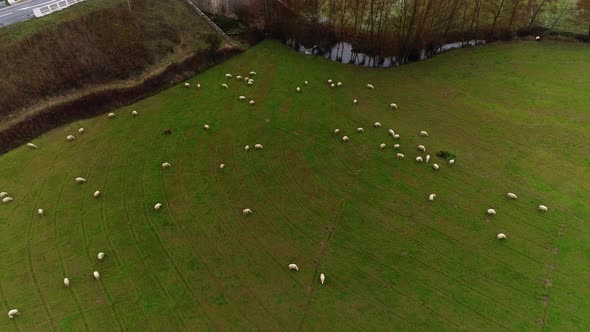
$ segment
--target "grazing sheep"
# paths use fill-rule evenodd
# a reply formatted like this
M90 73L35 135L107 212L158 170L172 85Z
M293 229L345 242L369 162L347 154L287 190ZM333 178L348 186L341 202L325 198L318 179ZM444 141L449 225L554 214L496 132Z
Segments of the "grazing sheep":
M393 148L395 149L399 149L400 148L400 144L394 144Z
M206 124L202 127L206 130L208 130L210 128L209 125Z
M295 271L299 271L299 269L297 265L295 264L290 264L288 265L289 269L290 270Z
M108 115L106 115L110 118L113 118L117 115L114 113L108 113Z
M394 134L393 137L395 139L399 139L400 137L400 135L398 134Z
M420 136L424 137L428 137L428 132L425 131L421 131L420 134Z
M43 216L44 212L43 209L38 209L38 215Z
M160 166L165 169L171 167L171 164L167 162L165 162Z
M228 85L224 83L220 85L224 88L227 89L228 89Z
M253 76L257 75L257 73L253 71L252 71L248 74Z
M322 272L320 275L320 281L322 285L324 284L325 280L325 276Z
M72 141L76 138L72 135L68 135L66 138L67 141Z
M239 95L239 100L246 100L246 97L242 95L240 97Z
M375 122L374 125L375 128L378 128L382 126L380 122Z
M358 134L359 133L363 133L364 131L364 129L360 127L358 128L357 129Z
M356 105L358 101L356 100L358 99L354 99L353 101L353 105L354 103Z
M66 276L63 281L65 286L68 287L70 287L70 282L68 278Z
M81 177L77 177L76 179L75 177L75 181L78 183L85 183L86 181L86 179Z
M517 199L517 195L513 193L509 192L508 194L507 192L507 197L510 199Z
M261 150L263 149L263 145L259 144L255 144L255 150Z
M99 191L95 191L93 195L93 197L98 198L100 196L101 192Z
M417 158L416 156L416 162L420 163L424 162L423 161L422 157L418 156Z
M333 82L332 78L331 80L330 78L327 82L329 83L327 84L332 84Z
M184 86L188 88L189 86L190 88L190 83L186 82L185 81Z
M93 275L96 280L100 280L100 275L98 271L94 271L93 274Z
M504 233L500 233L497 235L497 239L500 240L506 239L506 235Z
M300 86L299 88L298 86L296 89L296 92L300 92L301 90Z
M197 84L197 88L200 89L201 87L201 85L199 84Z
M393 129L389 129L388 131L390 135L394 136L395 134L394 130Z
M254 100L250 100L249 103L250 105L254 105L255 103L255 101Z
M82 134L85 132L85 129L83 128L79 128L78 131L81 135Z
M349 141L349 137L347 136L343 136L342 138L342 142L348 142Z
M226 76L224 77L228 78L232 78L232 75L228 73L224 75Z
M4 203L7 203L13 201L13 198L9 197L6 197L2 199L3 204Z
M159 210L162 206L162 204L160 203L156 203L158 204L155 204L154 208L155 210Z
M418 151L419 150L423 152L426 152L426 149L424 145L418 145L417 149L418 147Z
M131 115L132 113L132 117L133 115L134 117L138 116L138 112L136 111L132 111Z
M380 145L380 149L384 149L386 146L386 144L385 143L381 143Z
M433 193L429 195L428 199L429 201L433 201L437 195L434 193Z
M391 110L392 109L397 109L398 108L397 105L398 104L392 103L390 105Z
M435 170L439 170L439 168L440 168L438 164L434 163L436 164L433 164L433 169Z
M105 253L103 252L99 252L97 256L98 260L101 261L104 259L105 255Z
M246 145L244 149L246 150L244 151L248 151L250 149L249 145Z
M334 134L336 134L340 133L340 130L339 129L335 129L334 132Z
M540 41L541 39L541 37L540 36L536 36L535 39L536 41Z
M430 155L428 153L425 158L425 163L428 163L430 159Z
M30 142L26 144L28 145L27 146L33 149L37 149L38 147L34 144Z
M543 205L539 205L538 208L539 211L543 212L547 212L548 210L547 206Z
M495 209L491 209L491 208L487 210L487 214L490 215L496 215L496 213Z
M401 153L397 153L396 155L398 159L401 159L405 157L405 155Z
M249 77L245 77L244 80L245 81L247 82L251 79Z
M449 160L448 164L449 163L451 165L452 165L456 162L454 161L456 160L453 159Z
M373 90L374 90L374 86L371 84L367 84L367 88Z
M252 210L248 208L245 209L241 212L245 215L248 215L252 213Z
M336 87L335 84L332 83L330 86L331 88L335 88Z
M239 75L237 76L236 77L237 80L242 80L242 76Z
M8 196L8 193L6 192L0 192L0 198L4 198Z
M18 310L18 309L12 309L8 311L8 317L11 319L15 318L13 317L21 314L20 313Z
M254 83L254 79L250 78L249 77L248 82L250 82Z
M304 81L304 85L308 85L308 81Z
M221 163L223 164L220 164L219 168L222 169L226 168L225 167L225 164Z
M253 81L249 81L248 80L247 85L253 85Z
M337 87L341 87L343 85L342 82L337 82Z

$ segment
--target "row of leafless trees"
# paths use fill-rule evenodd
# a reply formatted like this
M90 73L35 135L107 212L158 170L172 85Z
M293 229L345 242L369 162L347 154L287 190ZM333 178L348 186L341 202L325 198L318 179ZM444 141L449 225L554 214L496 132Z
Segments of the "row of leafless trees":
M243 16L255 20L282 38L294 38L300 42L311 45L328 46L339 40L344 40L352 42L356 50L371 54L389 55L394 54L406 59L416 56L418 50L427 49L448 41L463 41L473 39L488 39L509 38L516 32L527 33L537 33L546 29L570 29L580 33L586 32L590 39L590 0L250 0L244 1Z

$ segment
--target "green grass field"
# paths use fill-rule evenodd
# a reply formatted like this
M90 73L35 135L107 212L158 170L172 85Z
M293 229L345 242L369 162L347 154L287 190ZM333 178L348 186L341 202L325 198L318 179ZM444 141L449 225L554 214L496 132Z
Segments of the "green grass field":
M0 205L0 303L4 311L0 330L110 330L198 331L203 330L494 330L590 331L590 92L590 53L587 46L570 43L501 43L450 52L433 59L388 70L360 68L301 55L270 40L192 79L190 90L180 85L119 111L113 120L105 115L64 126L33 140L39 150L21 147L0 157L0 191L7 191L15 201ZM429 165L416 163L417 144L425 144L431 156L443 149L458 155L454 166L434 156ZM254 86L223 77L226 72L244 75L257 70ZM397 160L389 127L401 135L399 142L406 159ZM5 315L9 308L18 308L22 314L12 321ZM330 78L344 83L342 88L330 89L325 82ZM264 144L264 150L244 152L244 145ZM238 99L239 94L256 100L254 107ZM288 263L298 263L301 272L288 271ZM536 211L539 203L549 206L547 214ZM102 273L100 283L91 277L94 269ZM505 198L508 191L519 195L515 202ZM73 181L79 175L88 179L82 186ZM61 282L66 275L72 281L69 290ZM484 213L489 207L498 210L493 218ZM107 254L102 263L95 257L100 250ZM159 164L168 161L173 167L163 171ZM429 193L438 193L435 202L427 202ZM504 241L495 240L500 231L509 237ZM252 208L254 214L242 216L243 208ZM319 273L326 274L326 284L319 284ZM161 211L152 210L156 202L164 203ZM438 173L431 168L433 161L442 166ZM103 193L99 200L91 196L96 189ZM76 135L75 142L65 142L68 134ZM350 143L341 143L342 134L350 136ZM428 130L430 137L419 137L420 130ZM398 103L398 111L388 109L391 102ZM43 218L37 215L38 207L46 210ZM356 134L356 127L365 127L364 134ZM365 88L367 83L375 84L374 92ZM372 128L375 121L382 122L383 128ZM135 119L130 114L134 109L141 114ZM170 127L172 135L162 135Z

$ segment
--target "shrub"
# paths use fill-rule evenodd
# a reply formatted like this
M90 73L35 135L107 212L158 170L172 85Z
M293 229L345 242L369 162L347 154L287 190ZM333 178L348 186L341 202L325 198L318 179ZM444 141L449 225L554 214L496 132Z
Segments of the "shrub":
M441 150L435 155L441 158L443 158L448 160L452 159L456 159L456 155L454 153L447 151Z

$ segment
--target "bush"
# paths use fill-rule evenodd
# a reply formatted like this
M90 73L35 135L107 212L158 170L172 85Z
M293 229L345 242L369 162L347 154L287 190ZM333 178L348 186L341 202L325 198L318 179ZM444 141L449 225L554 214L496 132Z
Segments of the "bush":
M437 156L444 159L448 160L452 159L456 159L456 155L454 153L447 151L441 150L435 155Z

